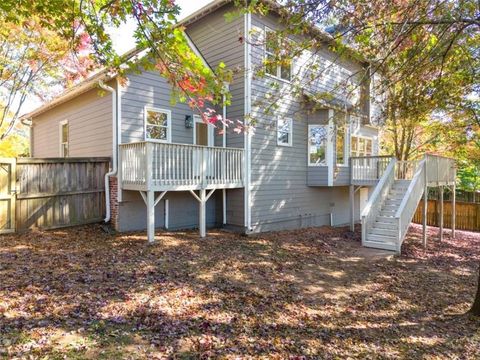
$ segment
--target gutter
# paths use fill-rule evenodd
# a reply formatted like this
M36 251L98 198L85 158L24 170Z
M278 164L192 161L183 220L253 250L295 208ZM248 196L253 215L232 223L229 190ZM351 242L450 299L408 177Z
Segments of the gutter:
M118 123L117 100L117 93L115 89L107 85L101 80L97 83L101 88L111 93L112 95L112 136L112 170L105 174L105 192L106 212L106 216L104 220L107 224L111 219L110 189L109 182L109 178L117 174L118 168L117 164L118 158L118 131L117 127Z

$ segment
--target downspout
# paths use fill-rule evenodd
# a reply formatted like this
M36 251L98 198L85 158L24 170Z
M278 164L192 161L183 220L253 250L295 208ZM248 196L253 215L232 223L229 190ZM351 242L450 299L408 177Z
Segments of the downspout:
M112 130L113 134L112 141L112 170L105 174L105 192L106 212L106 216L104 220L106 223L110 221L111 217L110 197L110 193L109 178L117 174L117 153L118 149L117 126L117 103L116 90L113 88L107 85L102 81L99 81L100 88L104 89L112 94Z

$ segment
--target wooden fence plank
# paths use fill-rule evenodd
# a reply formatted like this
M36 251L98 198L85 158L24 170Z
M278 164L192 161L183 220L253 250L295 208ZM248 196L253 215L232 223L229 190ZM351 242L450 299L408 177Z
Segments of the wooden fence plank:
M480 204L476 203L460 202L456 201L456 229L472 231L480 231ZM437 200L428 200L427 224L431 226L439 226L439 215L438 211L439 207ZM451 220L452 218L452 205L451 201L444 201L444 228L451 228L452 224ZM423 201L418 207L414 216L413 221L415 223L422 224L422 217Z
M16 209L17 231L22 231L35 227L49 229L84 224L101 221L105 214L105 198L104 175L109 169L109 158L78 158L26 159L17 159L17 188Z

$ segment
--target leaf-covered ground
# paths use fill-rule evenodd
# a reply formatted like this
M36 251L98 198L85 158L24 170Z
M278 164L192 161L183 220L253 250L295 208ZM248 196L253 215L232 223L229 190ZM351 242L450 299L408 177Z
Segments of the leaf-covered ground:
M308 229L246 237L220 231L211 231L206 239L200 240L195 232L175 233L158 233L156 245L147 246L145 233L106 235L95 226L0 237L0 358L87 358L91 359L148 358L292 358L406 358L410 359L457 358L480 358L480 321L466 314L475 292L477 268L480 261L480 234L459 232L456 241L446 236L444 243L438 243L434 227L430 229L432 239L426 252L420 246L420 227L413 226L401 257L370 257L360 248L358 233L352 234L345 229Z

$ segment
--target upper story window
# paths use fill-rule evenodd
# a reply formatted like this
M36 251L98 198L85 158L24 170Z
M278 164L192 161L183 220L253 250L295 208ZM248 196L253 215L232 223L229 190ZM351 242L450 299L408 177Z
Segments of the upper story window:
M346 163L346 148L345 135L346 131L345 130L345 126L338 126L336 132L336 164L339 165L345 165Z
M281 146L292 146L292 142L293 128L292 119L288 118L283 118L285 119L278 119L277 122L277 144Z
M308 142L309 150L308 157L309 155L308 164L311 166L326 166L327 162L326 155L327 143L328 125L308 125Z
M68 120L65 120L60 122L59 126L60 144L60 156L63 157L68 157L69 155L69 129Z
M148 107L145 107L145 115L144 113L145 121L145 139L160 142L171 142L171 111L167 110Z
M351 156L354 157L372 156L373 154L373 140L370 138L356 136L352 136L351 139Z
M276 32L268 28L265 28L265 73L280 79L290 81L292 76L292 59L288 57L289 40L281 39Z

